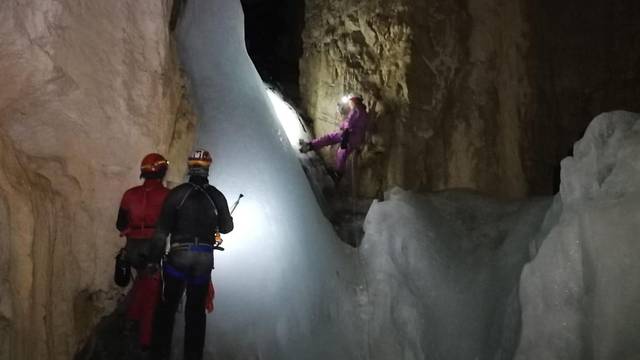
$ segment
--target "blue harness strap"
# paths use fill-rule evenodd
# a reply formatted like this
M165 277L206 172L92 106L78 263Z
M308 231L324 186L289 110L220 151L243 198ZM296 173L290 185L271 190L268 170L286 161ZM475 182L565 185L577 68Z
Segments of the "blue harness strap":
M206 244L203 244L199 245L193 245L188 249L195 252L208 253L212 252L213 248L211 245Z
M210 280L210 274L205 274L198 276L189 276L182 272L178 270L169 264L165 263L164 266L164 270L166 274L172 277L186 282L193 285L202 285L207 284Z
M165 262L163 264L163 268L166 274L172 277L186 282L193 285L202 285L208 283L210 280L210 274L205 274L198 276L189 276L169 264L170 263ZM213 249L212 245L206 244L186 244L183 246L177 247L176 250L180 251L185 250L203 253L212 253Z

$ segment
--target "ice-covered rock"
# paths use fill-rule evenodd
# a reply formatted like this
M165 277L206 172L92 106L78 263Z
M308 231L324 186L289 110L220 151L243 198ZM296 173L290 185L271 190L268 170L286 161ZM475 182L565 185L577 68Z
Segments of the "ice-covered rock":
M517 289L520 270L529 257L528 247L540 227L550 203L549 198L526 202L501 202L464 192L444 192L423 196L396 189L387 194L386 200L372 204L365 222L365 236L361 252L364 273L367 279L360 305L366 320L364 331L367 335L369 344L367 359L511 359L516 347L519 324Z
M640 153L640 115L624 112L613 112L600 115L591 123L583 139L575 145L573 157L566 158L562 163L561 212L557 213L557 222L543 242L533 261L525 266L521 277L520 294L523 311L523 328L516 359L556 359L560 360L597 359L640 359L640 268Z

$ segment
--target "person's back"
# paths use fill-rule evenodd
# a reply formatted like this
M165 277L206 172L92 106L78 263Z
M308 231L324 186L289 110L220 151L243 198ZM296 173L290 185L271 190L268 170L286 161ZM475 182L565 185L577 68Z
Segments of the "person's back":
M230 232L232 225L228 219L220 216L217 204L221 204L226 201L224 195L216 188L208 183L205 177L192 176L188 182L180 185L172 190L167 200L167 202L173 206L176 211L167 215L173 216L173 221L170 225L169 231L172 235L172 242L190 241L196 237L201 241L207 241L217 230L223 233Z
M130 188L124 194L121 202L120 211L124 212L124 216L119 216L119 221L117 227L121 234L132 239L151 239L155 230L158 219L165 199L169 193L169 189L163 186L161 179L145 179L144 184Z
M227 201L223 194L209 183L207 178L211 157L207 151L198 150L189 159L189 182L174 188L169 194L163 206L161 215L153 238L155 258L159 258L164 252L167 237L171 235L170 248L163 265L164 281L164 297L156 315L152 353L153 359L168 359L171 352L171 343L175 314L179 302L185 289L187 296L185 313L184 360L198 360L202 359L206 326L205 306L213 267L213 251L216 241L215 236L216 232L229 233L233 228L233 221L229 212Z

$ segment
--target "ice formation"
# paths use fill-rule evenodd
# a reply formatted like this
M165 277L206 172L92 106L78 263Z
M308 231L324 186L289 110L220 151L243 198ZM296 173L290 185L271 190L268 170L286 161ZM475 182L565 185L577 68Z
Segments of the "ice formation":
M191 0L188 4L179 29L180 50L183 63L190 78L200 124L197 144L213 151L214 161L211 176L212 182L226 194L231 203L240 192L245 195L234 216L236 228L225 240L226 252L216 252L214 279L217 288L216 311L208 319L206 358L237 359L352 358L352 341L342 340L338 335L349 312L349 301L341 301L337 278L357 273L350 268L348 249L339 242L318 207L286 133L277 120L264 87L245 50L242 11L239 0ZM176 338L174 350L178 351L180 341ZM182 331L178 324L176 336L181 336Z
M549 198L525 202L501 202L462 192L446 192L421 196L395 189L386 195L385 201L373 203L366 219L362 253L368 289L365 313L367 321L366 326L372 359L511 359L516 346L519 321L517 290L519 271L529 257L529 243L539 228L550 203Z
M640 237L640 121L640 115L623 112L613 112L600 115L591 123L583 139L576 143L573 156L562 161L561 205L556 211L556 224L542 243L536 256L523 270L520 289L523 312L522 337L516 358L520 360L531 359L640 359Z

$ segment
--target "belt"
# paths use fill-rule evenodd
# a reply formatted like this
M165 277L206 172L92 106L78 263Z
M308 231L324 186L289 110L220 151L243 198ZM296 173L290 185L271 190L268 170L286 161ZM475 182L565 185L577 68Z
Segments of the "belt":
M132 230L149 229L154 229L157 227L154 225L131 225L130 224L129 229Z

